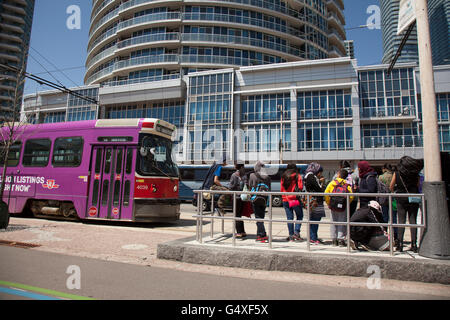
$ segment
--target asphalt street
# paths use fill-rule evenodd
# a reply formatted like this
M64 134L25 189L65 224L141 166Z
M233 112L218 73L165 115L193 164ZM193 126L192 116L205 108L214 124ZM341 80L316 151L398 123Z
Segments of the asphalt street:
M0 277L11 283L16 283L78 296L103 300L261 300L324 299L348 299L352 300L373 299L443 299L443 297L421 294L402 293L378 290L343 288L338 289L325 285L316 285L280 282L268 280L246 279L228 276L213 275L154 267L150 267L84 258L18 248L5 247L1 246L0 251L1 260L0 267ZM74 273L67 272L71 266L79 266L79 273L80 289L70 289ZM0 293L0 299L12 299L11 294Z
M443 285L381 279L381 286L375 290L368 289L368 278L362 278L241 269L218 266L197 265L156 259L157 244L195 236L196 222L192 216L196 213L191 205L183 204L180 222L157 224L102 223L94 222L80 223L28 218L12 218L8 230L0 230L0 300L21 299L41 300L47 298L59 298L73 300L88 298L103 300L251 300L346 299L350 300L383 299L450 299L450 287ZM286 233L286 225L278 225L274 234L282 241ZM274 210L274 216L283 217L283 210L278 208ZM320 228L326 238L329 229L325 226ZM249 232L254 227L254 223L248 223ZM209 222L205 222L206 233Z

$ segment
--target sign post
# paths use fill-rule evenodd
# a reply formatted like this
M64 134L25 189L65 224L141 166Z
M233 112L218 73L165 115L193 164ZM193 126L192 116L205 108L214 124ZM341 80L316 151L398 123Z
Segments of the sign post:
M427 0L415 0L419 53L421 95L423 120L423 140L424 150L425 180L423 186L423 191L425 196L426 216L426 228L421 240L419 255L430 258L450 260L450 224L446 196L445 184L442 180L442 173L440 155L440 143L438 127L437 111L431 45L429 26Z

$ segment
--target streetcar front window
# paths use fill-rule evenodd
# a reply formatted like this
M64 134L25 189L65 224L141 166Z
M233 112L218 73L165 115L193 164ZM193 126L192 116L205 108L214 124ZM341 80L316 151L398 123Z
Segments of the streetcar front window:
M137 168L138 174L145 176L163 176L178 177L179 175L178 166L173 162L172 155L173 142L169 139L154 135L142 134L140 140L141 141L138 159L138 164Z

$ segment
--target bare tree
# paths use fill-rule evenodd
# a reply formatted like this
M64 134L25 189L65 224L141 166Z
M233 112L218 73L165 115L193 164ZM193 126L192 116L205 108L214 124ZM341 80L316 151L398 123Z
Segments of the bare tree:
M28 122L29 116L23 116L21 120L20 114L22 102L23 89L25 81L26 65L26 55L23 56L21 67L19 71L16 71L16 81L13 89L6 90L11 102L10 106L1 108L0 113L0 159L3 165L2 176L1 174L0 197L2 201L6 184L8 163L10 159L11 151L17 142L21 137ZM7 70L7 65L2 68Z

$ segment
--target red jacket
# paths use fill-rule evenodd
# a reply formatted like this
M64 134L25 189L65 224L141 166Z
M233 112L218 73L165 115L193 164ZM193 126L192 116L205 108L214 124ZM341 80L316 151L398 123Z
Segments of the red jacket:
M283 179L281 179L281 192L295 192L296 183L295 181L295 177L297 174L298 178L298 187L300 191L303 189L303 185L302 178L300 174L293 173L291 176L291 183L288 189L285 189L283 183ZM282 196L283 202L288 202L292 200L297 200L297 197L292 195L286 196L284 195Z

